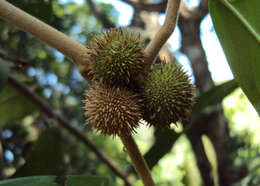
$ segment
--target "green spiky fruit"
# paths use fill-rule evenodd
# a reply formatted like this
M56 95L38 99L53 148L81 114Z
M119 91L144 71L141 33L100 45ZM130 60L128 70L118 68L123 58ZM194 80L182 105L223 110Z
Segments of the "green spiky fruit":
M87 118L87 123L91 124L95 129L105 135L111 135L115 136L126 132L128 133L135 132L135 130L138 126L138 122L141 118L142 114L141 113L141 108L140 104L141 102L136 95L131 92L117 88L107 88L103 86L98 86L100 87L92 88L85 94L86 98L84 102L85 104L84 109L85 107L85 115L88 119Z
M143 62L143 52L140 40L140 35L129 34L126 29L118 28L109 30L107 33L95 36L91 41L90 47L88 47L90 50L89 54L90 56L89 61L92 65L93 71L95 75L95 78L103 80L109 84L121 84L125 85L129 84L136 75L142 70Z
M168 126L173 123L187 119L189 113L194 102L194 86L190 83L189 76L185 73L181 67L176 64L165 64L167 63L157 66L149 75L147 79L144 83L142 92L143 91L145 110L143 117L150 125L154 125L160 127Z

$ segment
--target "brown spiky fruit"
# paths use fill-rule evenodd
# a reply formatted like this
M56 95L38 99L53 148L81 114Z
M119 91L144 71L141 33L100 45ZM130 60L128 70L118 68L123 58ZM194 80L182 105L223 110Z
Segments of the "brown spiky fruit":
M122 85L120 84L126 85L130 84L133 79L137 74L141 72L143 64L143 49L140 40L140 36L132 33L130 34L126 29L120 28L114 28L105 33L98 35L94 36L88 48L90 49L89 56L90 56L89 61L92 65L94 75L96 79L101 79L107 84L113 85L116 84Z
M168 126L172 123L185 120L188 116L191 110L191 108L194 102L194 86L190 82L189 77L178 64L169 64L163 63L155 68L148 76L147 80L144 83L142 92L144 99L144 118L150 125L154 125L160 127Z
M105 135L111 135L115 136L126 132L128 133L135 132L135 130L138 126L138 121L142 118L140 102L136 95L129 91L111 87L107 88L103 86L99 86L95 88L92 88L85 93L86 98L84 102L85 104L84 109L85 107L85 115L87 118L87 123L91 124L95 129Z

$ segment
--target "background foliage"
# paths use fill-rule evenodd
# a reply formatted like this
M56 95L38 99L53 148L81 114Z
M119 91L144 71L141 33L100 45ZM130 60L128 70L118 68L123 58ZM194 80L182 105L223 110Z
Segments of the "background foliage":
M8 83L7 76L10 74L28 87L50 105L52 110L60 114L90 139L115 162L118 167L128 172L129 179L138 186L143 185L132 170L130 161L119 139L97 135L88 125L84 125L82 103L84 91L89 88L87 82L83 80L76 68L70 61L58 52L44 44L0 18L0 180L29 176L44 176L42 177L32 177L45 185L55 178L43 175L54 175L58 176L79 174L84 176L80 177L67 177L67 181L75 179L79 182L83 179L92 180L95 185L110 182L110 185L124 185L123 181L101 161L96 156L92 151L62 127L58 125L56 121L40 111L37 106ZM156 184L162 186L203 185L260 185L260 172L259 165L260 157L259 120L253 108L234 80L222 83L214 83L209 72L206 57L202 47L200 35L200 22L209 13L203 4L208 1L200 1L198 9L205 12L201 17L188 19L181 15L179 23L182 39L179 51L188 57L192 71L192 77L197 87L197 102L194 107L190 123L177 124L168 130L160 131L145 127L145 124L140 127L135 138L150 167ZM104 31L104 24L96 18L86 2L78 4L73 1L66 2L57 0L37 1L18 0L10 2L47 23L78 41L87 45L91 38L93 33ZM103 12L107 19L115 25L119 25L118 20L119 12L110 4L93 1L100 12ZM186 47L195 46L201 51L199 59L200 68ZM132 24L137 27L144 24L140 17L140 11L135 11ZM0 185L22 185L21 180L5 181L0 183ZM208 141L202 145L201 136L207 136ZM96 175L101 176L96 183L96 178L83 175ZM259 52L259 42L253 49ZM225 154L225 157L220 157L219 153ZM157 1L161 4L166 1ZM200 69L204 74L199 74ZM191 33L186 33L187 29Z

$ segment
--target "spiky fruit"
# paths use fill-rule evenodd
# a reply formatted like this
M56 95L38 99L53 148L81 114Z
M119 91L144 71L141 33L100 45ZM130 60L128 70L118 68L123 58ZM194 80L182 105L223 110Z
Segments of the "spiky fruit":
M128 133L135 132L135 130L138 126L138 122L141 118L142 114L141 113L141 108L139 104L142 102L138 99L136 95L128 91L117 88L107 88L103 86L98 86L100 87L92 88L85 94L86 98L84 102L85 104L84 109L85 107L85 115L87 118L87 123L89 123L98 131L105 135L111 135L115 136L126 132Z
M121 84L125 85L129 84L134 77L142 70L143 62L143 52L140 40L140 35L129 34L126 29L118 28L114 28L105 33L96 36L92 39L89 47L90 51L89 54L90 56L89 61L92 65L95 78L103 80L108 84Z
M167 64L165 63L158 66L149 74L147 79L144 83L143 87L144 105L144 118L150 125L154 125L160 127L168 126L172 123L185 120L190 112L192 106L194 102L194 87L189 80L189 76L185 73L181 67L176 64Z

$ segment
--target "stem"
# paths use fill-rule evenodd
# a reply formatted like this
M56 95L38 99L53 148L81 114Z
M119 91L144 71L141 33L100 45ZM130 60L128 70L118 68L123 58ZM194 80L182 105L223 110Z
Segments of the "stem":
M138 148L131 134L125 133L119 135L132 161L135 168L135 169L141 178L143 182L144 186L155 186L155 184L153 180L146 162L145 161Z
M0 0L0 16L17 26L23 30L31 34L59 51L69 58L74 61L74 63L78 66L79 70L86 80L90 80L90 78L86 76L84 72L88 71L89 67L84 60L87 55L88 49L81 44L71 39L62 33L41 21L37 19L18 8L9 3L4 0Z
M176 25L180 3L181 0L168 0L168 4L167 6L165 22L156 34L147 47L144 52L145 52L145 67L148 72L149 69L161 48L165 43L173 32Z
M113 161L109 159L109 157L97 148L94 143L91 142L86 136L81 133L74 127L72 127L67 120L66 120L60 115L52 111L52 110L46 102L45 102L29 89L21 83L19 82L11 76L9 74L8 79L8 83L18 91L26 97L33 103L44 113L49 117L54 119L57 120L59 125L66 129L72 134L79 140L84 143L87 147L93 151L99 159L105 163L110 169L124 181L126 186L131 186L131 184L128 180L123 172L115 165Z

